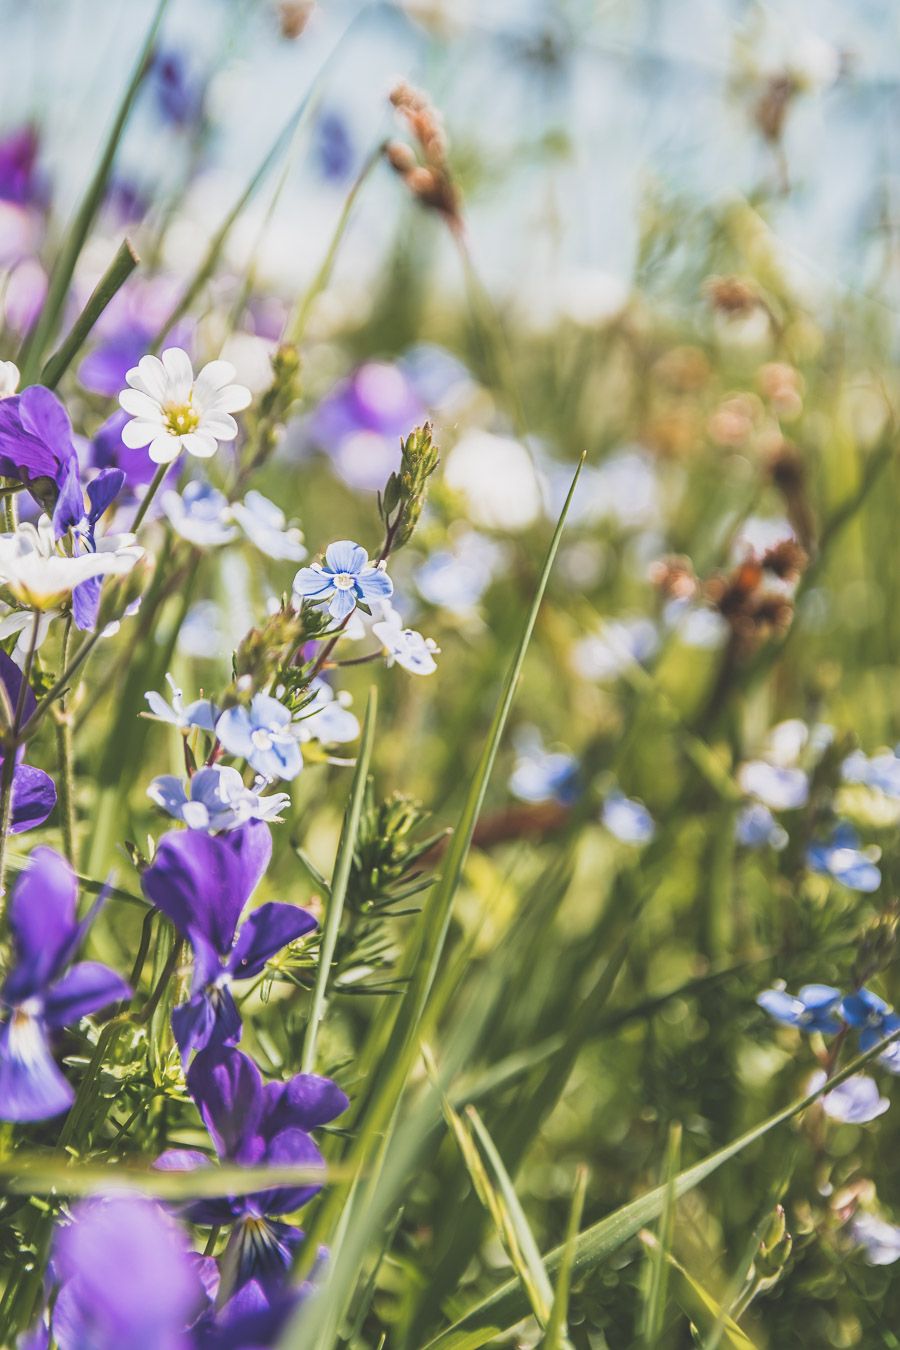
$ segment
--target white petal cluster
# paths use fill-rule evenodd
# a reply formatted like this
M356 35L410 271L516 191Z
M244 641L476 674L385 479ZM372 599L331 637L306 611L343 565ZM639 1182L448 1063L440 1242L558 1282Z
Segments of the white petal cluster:
M97 542L96 551L74 556L67 555L55 539L51 520L44 514L36 526L30 523L21 524L15 532L0 534L0 585L6 585L18 601L35 609L46 610L57 606L79 585L92 577L128 573L145 551L134 542L135 536L130 534L107 536Z
M251 400L250 390L234 382L235 368L228 362L219 360L208 363L195 378L190 358L181 348L173 347L163 351L161 359L147 354L125 375L129 387L119 395L120 406L133 418L123 428L122 441L130 448L149 447L150 459L159 464L171 463L183 450L197 457L208 458L214 455L220 442L235 440L238 428L232 414L246 408Z

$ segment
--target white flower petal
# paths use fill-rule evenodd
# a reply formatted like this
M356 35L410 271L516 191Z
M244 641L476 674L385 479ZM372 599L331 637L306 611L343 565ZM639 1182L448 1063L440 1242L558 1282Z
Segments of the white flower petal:
M182 438L172 436L168 434L159 435L150 443L148 452L152 461L158 464L170 463L176 459L182 448Z
M237 435L237 424L230 414L219 411L203 413L198 430L202 433L208 433L220 440L233 440Z
M252 400L252 396L250 390L240 384L231 384L217 392L207 405L208 411L222 411L230 413L241 411L249 406Z
M167 399L178 404L188 401L193 383L193 371L190 359L183 349L176 347L166 348L162 355L162 360L168 380Z
M160 437L161 429L161 424L143 420L134 420L126 423L121 432L121 437L124 444L129 448L135 449L143 447Z
M202 402L208 402L215 393L229 385L234 379L236 372L234 367L229 361L217 360L208 363L202 368L195 382L195 397Z
M149 421L162 423L162 411L158 402L145 393L133 388L122 391L119 396L119 402L124 411L135 417Z
M217 449L217 442L215 437L204 430L200 430L184 435L180 439L186 450L195 457L208 458L214 455Z
M145 355L139 362L137 368L128 372L126 379L130 385L160 402L166 401L167 383L166 373L161 361L154 355Z

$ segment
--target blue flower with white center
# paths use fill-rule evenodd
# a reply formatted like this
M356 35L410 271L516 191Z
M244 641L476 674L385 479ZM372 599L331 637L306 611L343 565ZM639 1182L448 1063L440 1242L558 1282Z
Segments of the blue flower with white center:
M166 674L166 679L171 691L171 704L160 694L154 691L149 691L144 695L151 709L150 714L143 714L175 726L183 732L198 727L212 734L219 711L209 699L199 699L185 706L182 692L175 684L170 674Z
M441 652L436 643L415 630L403 627L400 614L390 604L383 604L384 618L372 626L372 632L384 647L388 667L398 664L409 673L427 675L434 673L438 666L433 657Z
M503 549L497 543L474 531L468 531L463 536L455 537L452 550L441 550L431 555L418 569L415 575L415 584L422 597L429 603L443 608L461 617L471 616L499 571L504 559Z
M796 996L788 994L785 989L776 987L765 991L757 997L757 1004L778 1021L809 1033L818 1032L824 1035L835 1035L841 1028L841 1023L838 1019L842 994L835 987L819 984L810 984L802 987Z
M601 822L616 838L625 843L637 845L647 843L655 834L655 824L648 810L641 802L628 798L619 792L613 792L606 798L601 811Z
M859 839L852 827L842 823L834 831L829 842L814 842L807 851L807 863L814 872L829 876L849 889L865 893L875 892L881 884L881 872L865 851L858 849Z
M303 561L307 554L300 529L288 528L285 515L277 505L256 490L247 492L242 503L235 502L231 508L231 515L250 542L262 553L275 560Z
M354 740L360 735L360 726L357 718L346 706L351 697L343 692L337 694L325 680L318 678L309 685L313 696L300 713L293 731L302 743L317 741L324 745L341 744Z
M735 837L742 846L753 849L759 849L768 846L780 851L788 843L788 834L775 820L768 807L759 802L746 805L740 812L735 823Z
M879 1042L900 1029L900 1018L888 1003L870 990L863 988L843 999L841 1007L841 1015L849 1025L860 1030L860 1049L864 1052L870 1049Z
M510 791L520 800L536 803L556 800L564 805L570 804L577 795L578 760L569 753L547 751L536 728L523 728L516 738L517 756L509 782Z
M216 724L215 733L227 753L243 758L266 781L293 780L302 770L302 758L290 711L269 694L256 693L248 707L236 705L222 713Z
M216 547L229 543L237 537L238 532L231 519L231 511L226 497L208 483L201 481L193 481L187 485L181 494L173 490L166 490L161 497L162 508L174 530L184 539L198 548Z
M153 780L146 793L158 806L190 828L208 833L235 829L251 820L280 821L282 812L291 804L287 792L264 796L246 787L239 772L232 767L215 765L202 768L186 781L172 775L162 775Z
M324 564L318 563L299 570L294 578L293 593L296 601L308 600L317 605L326 606L335 622L344 622L359 603L371 607L375 602L389 599L393 592L393 584L384 570L384 564L370 565L365 549L352 541L344 540L330 544L326 551Z
M743 791L756 799L772 810L790 810L802 808L808 802L809 788L808 776L802 769L771 764L763 760L745 762L740 768L737 775L738 781Z
M890 1099L881 1096L877 1085L874 1080L864 1074L855 1074L821 1097L821 1104L827 1116L841 1123L854 1124L868 1123L885 1113L890 1108ZM810 1091L816 1091L826 1083L826 1074L819 1070L810 1081Z

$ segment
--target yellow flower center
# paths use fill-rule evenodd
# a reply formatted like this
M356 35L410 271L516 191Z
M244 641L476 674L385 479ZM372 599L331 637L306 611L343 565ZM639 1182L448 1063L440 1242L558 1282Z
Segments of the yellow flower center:
M195 430L199 423L199 416L189 402L188 404L166 404L163 409L166 427L170 435L181 436L189 433Z

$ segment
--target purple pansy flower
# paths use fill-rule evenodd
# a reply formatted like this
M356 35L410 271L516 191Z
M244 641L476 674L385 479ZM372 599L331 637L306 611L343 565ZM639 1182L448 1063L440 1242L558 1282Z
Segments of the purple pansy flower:
M72 463L78 464L71 424L63 404L48 388L34 384L19 394L0 400L0 475L27 483L42 505L46 505L44 487L38 480L51 480L47 488L50 501L54 500L53 484L60 488Z
M37 130L32 126L25 126L16 129L0 140L0 200L13 203L18 206L41 205L46 201L46 191L37 172L39 141Z
M316 928L316 922L307 911L290 904L269 901L251 912L238 932L238 920L271 857L271 835L265 823L255 821L217 837L193 830L165 834L141 881L146 895L172 922L193 947L194 969L191 998L172 1012L173 1031L184 1057L212 1043L235 1044L241 1036L242 1024L230 990L232 981L258 976L269 959L289 943Z
M370 607L374 602L389 599L393 592L393 584L384 570L384 563L371 564L364 549L353 541L341 540L328 545L325 555L325 562L302 568L296 573L293 584L294 599L307 599L318 605L327 606L333 619L342 623L360 603Z
M864 1052L870 1049L883 1039L900 1029L900 1018L886 1001L866 988L861 988L855 993L844 998L841 1005L841 1015L850 1026L860 1029L860 1049Z
M796 996L790 995L782 988L775 988L761 992L756 1001L770 1016L787 1025L791 1025L807 1032L819 1032L826 1035L836 1034L842 1027L837 1015L841 998L840 991L834 987L820 984L810 984L802 987Z
M52 1267L61 1285L52 1312L53 1341L62 1350L114 1350L184 1350L191 1343L185 1331L202 1310L207 1297L200 1276L201 1264L176 1221L152 1200L133 1194L87 1199L74 1208L71 1223L57 1230Z
M273 1165L324 1168L322 1157L309 1132L333 1120L350 1105L346 1096L329 1078L300 1073L286 1082L263 1084L258 1068L246 1055L232 1048L211 1046L197 1055L187 1074L187 1083L221 1160L247 1166ZM311 1181L250 1194L193 1202L186 1212L195 1223L231 1226L231 1234L221 1265L231 1293L255 1284L255 1295L267 1303L287 1273L303 1236L302 1230L275 1217L291 1213L309 1201L321 1187ZM156 1163L165 1170L191 1170L210 1165L206 1155L193 1150L169 1150Z
M19 1122L46 1119L67 1109L75 1095L52 1058L47 1033L70 1024L114 1002L131 997L130 987L111 969L94 961L72 963L100 900L81 924L76 919L77 880L69 864L53 850L42 846L32 852L29 863L13 889L9 917L16 959L0 992L5 1019L0 1030L0 1118Z
M20 747L16 754L17 763L13 775L10 833L20 833L41 825L49 816L56 804L57 796L54 782L44 771L23 763L24 748ZM0 650L0 677L9 707L12 711L17 707L22 681L22 673L13 661L4 651ZM29 686L25 692L22 708L22 720L26 722L37 706L35 697ZM0 754L0 771L4 757Z

